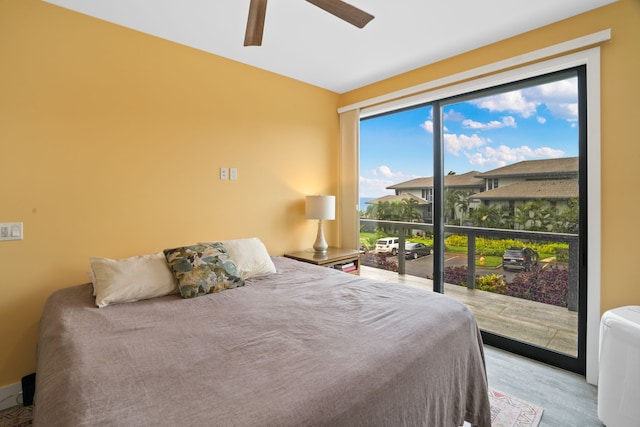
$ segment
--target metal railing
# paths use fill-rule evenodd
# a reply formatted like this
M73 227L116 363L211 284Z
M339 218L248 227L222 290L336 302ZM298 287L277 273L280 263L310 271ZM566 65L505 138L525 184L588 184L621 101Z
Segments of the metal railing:
M567 300L567 308L572 311L578 311L578 282L579 236L574 234L543 232L519 230L501 229L444 225L444 233L466 235L468 239L467 264L467 286L470 290L475 288L476 267L475 263L476 251L476 237L517 239L522 241L533 240L538 241L567 243L569 247L568 265L569 275L569 286ZM407 233L417 230L433 233L433 224L408 222L385 221L366 219L360 219L360 225L364 225L373 230L383 227L397 231L399 240L398 259L398 274L405 275L405 248Z

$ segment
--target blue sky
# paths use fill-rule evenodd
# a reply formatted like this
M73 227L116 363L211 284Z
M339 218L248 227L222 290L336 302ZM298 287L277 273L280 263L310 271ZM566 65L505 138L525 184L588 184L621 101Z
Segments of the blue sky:
M444 172L454 171L459 174L474 170L483 172L520 161L578 156L577 77L444 106ZM376 197L394 193L385 187L415 178L433 175L432 108L427 106L362 121L360 129L360 197Z

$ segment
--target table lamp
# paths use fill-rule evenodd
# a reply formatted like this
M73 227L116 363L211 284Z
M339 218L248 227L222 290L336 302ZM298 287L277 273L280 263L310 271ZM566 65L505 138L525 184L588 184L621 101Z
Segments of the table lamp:
M316 240L313 246L315 253L320 254L325 254L328 247L324 237L323 226L323 220L335 220L335 196L326 196L319 195L315 196L306 196L306 219L318 219L318 230Z

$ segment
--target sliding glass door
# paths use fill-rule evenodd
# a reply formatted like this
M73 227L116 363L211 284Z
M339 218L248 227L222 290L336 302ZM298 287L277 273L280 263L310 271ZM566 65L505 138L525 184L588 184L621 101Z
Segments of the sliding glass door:
M585 371L586 297L586 233L586 95L584 66L441 99L361 120L360 135L361 244L366 251L365 260L371 266L423 278L426 288L447 294L467 304L474 312L487 343L578 372ZM376 247L375 242L384 237L398 237L403 244L396 255Z

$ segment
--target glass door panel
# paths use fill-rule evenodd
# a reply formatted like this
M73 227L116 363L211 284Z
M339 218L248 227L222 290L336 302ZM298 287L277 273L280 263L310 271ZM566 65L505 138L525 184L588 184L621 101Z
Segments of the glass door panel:
M377 269L381 275L391 272L396 275L400 269L410 276L426 279L431 276L433 265L431 251L433 244L433 167L432 108L429 104L361 120L360 129L360 169L359 182L361 230L360 237L361 248L364 252L362 264ZM417 282L422 287L432 290L432 281ZM410 228L406 224L416 223L416 228Z
M580 242L580 135L578 73L571 71L465 96L442 103L444 168L445 274L445 293L460 299L472 308L482 330L500 340L512 340L540 349L573 357L578 357L578 261Z

